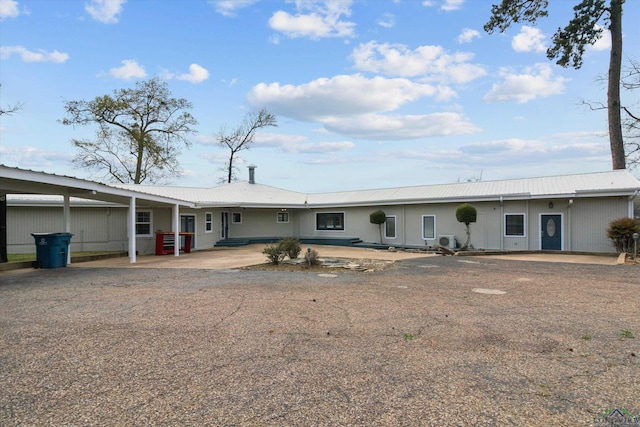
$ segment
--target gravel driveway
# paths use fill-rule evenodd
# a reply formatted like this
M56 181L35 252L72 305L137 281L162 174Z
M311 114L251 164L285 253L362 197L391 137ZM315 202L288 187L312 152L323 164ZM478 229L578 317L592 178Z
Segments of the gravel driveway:
M9 426L583 426L600 425L600 414L613 407L640 414L640 266L583 265L481 258L429 257L397 261L394 267L376 273L337 272L335 277L320 276L316 273L238 270L108 268L93 267L34 270L0 275L0 425Z

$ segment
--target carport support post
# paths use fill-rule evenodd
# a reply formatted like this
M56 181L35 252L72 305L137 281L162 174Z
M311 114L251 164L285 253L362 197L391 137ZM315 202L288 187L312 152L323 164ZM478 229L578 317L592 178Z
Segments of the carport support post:
M174 256L179 256L180 244L180 225L179 206L178 204L174 205L172 210L173 218L174 245Z
M7 228L6 223L7 219L6 210L6 194L2 193L0 196L0 263L4 263L8 262L7 247Z
M128 234L129 238L128 243L128 248L130 263L136 263L136 220L136 199L133 195L130 200L129 214L128 219L128 228L129 232Z
M67 193L62 197L64 198L63 207L63 228L65 233L70 233L70 197ZM69 246L67 253L67 264L71 264L71 243Z

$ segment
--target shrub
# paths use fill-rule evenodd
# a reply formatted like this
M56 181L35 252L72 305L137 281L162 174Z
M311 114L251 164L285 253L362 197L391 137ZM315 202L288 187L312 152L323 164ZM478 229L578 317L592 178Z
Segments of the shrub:
M306 266L313 266L320 265L321 263L318 257L318 253L316 250L312 249L310 251L306 251L304 257Z
M382 226L386 221L386 216L385 212L381 210L377 210L377 211L371 213L370 216L370 223L374 224L379 226L380 238L380 242L382 245Z
M468 203L462 203L456 210L456 217L457 221L465 224L466 228L466 241L460 250L466 250L470 244L471 234L469 223L475 223L477 219L477 212L476 208L472 205Z
M628 218L619 218L611 222L607 231L607 235L612 242L617 252L634 252L634 246L633 233L640 233L640 219Z
M267 257L272 264L278 264L284 259L286 255L281 249L279 245L269 245L264 248L263 252Z
M278 242L278 245L282 251L287 256L291 259L297 259L301 251L300 243L299 243L298 239L291 237L286 237Z

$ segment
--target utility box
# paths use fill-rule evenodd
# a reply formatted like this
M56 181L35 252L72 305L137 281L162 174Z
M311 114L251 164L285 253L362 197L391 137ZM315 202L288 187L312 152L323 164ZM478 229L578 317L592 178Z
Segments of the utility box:
M32 233L32 235L35 239L36 249L36 257L39 268L52 268L65 267L67 263L70 241L73 235L70 233Z

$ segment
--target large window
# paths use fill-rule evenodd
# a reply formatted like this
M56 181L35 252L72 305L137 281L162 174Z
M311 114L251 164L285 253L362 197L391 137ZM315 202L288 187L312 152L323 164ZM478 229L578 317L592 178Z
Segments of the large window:
M525 215L521 213L516 214L505 214L505 236L525 237Z
M213 214L210 212L206 212L205 215L205 233L211 233L213 230Z
M345 215L342 211L341 213L316 213L316 230L343 231L344 231L344 219Z
M396 216L386 216L385 227L385 238L391 239L395 239L396 237Z
M135 227L137 236L152 236L151 211L136 211L136 222Z
M422 237L424 240L431 239L436 239L436 223L434 215L422 215Z

